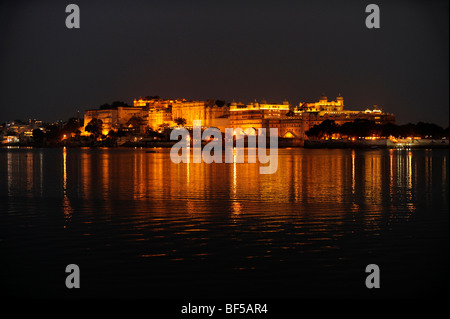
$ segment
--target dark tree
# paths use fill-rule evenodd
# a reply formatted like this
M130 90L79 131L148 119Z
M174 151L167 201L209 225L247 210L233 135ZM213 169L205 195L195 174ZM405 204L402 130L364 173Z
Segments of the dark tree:
M414 136L415 134L416 129L415 124L411 123L407 123L409 124L401 125L399 128L399 137L403 137L403 138L411 136Z
M448 140L449 136L449 127L447 127L447 128L443 130L442 137L446 137Z
M222 100L216 100L215 103L215 105L219 106L217 107L222 107L224 106L226 102Z
M418 122L415 127L415 136L419 136L423 138L440 138L443 136L444 130L443 128L435 124L431 123Z
M96 138L102 134L102 126L103 122L100 119L94 118L86 125L85 130L86 131L92 133Z
M79 130L80 126L80 124L77 118L73 117L71 118L70 118L64 126L62 130L63 130L63 132L68 134L77 132Z
M102 110L108 109L111 109L112 108L110 104L106 103L102 105L98 108Z
M182 118L177 118L175 119L174 120L174 121L177 125L182 126L186 125L187 122L186 119Z
M126 103L122 101L113 101L111 105L112 108L116 109L118 107L128 107L130 106Z
M48 139L59 139L62 133L60 128L58 125L54 124L47 124L45 127L45 137Z
M101 110L108 109L117 109L119 107L129 107L129 106L126 102L120 101L114 101L110 104L106 103L100 106L99 109L103 109Z
M387 123L381 126L381 136L386 137L386 138L390 136L398 137L400 132L400 129L398 125L391 123Z
M309 137L315 137L319 138L328 137L335 133L339 133L339 127L335 122L334 120L327 120L329 119L325 120L321 123L317 125L315 125L307 131L304 133Z
M37 128L32 131L33 140L36 142L41 143L43 141L45 134L42 130Z
M127 125L130 126L130 125L134 128L140 128L138 127L145 124L145 121L140 116L136 116L134 115L128 120Z

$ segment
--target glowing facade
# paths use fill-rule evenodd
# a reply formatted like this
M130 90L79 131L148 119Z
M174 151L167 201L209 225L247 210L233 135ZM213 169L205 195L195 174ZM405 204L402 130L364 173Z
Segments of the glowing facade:
M263 102L259 103L255 101L255 102L248 104L244 104L240 102L232 102L230 105L230 126L233 128L241 128L244 130L247 128L252 128L256 129L261 128L267 128L267 123L266 119L273 118L278 118L286 114L290 109L289 101L285 101L281 104Z
M309 123L305 127L309 128L327 119L334 120L336 124L341 125L346 122L351 122L357 119L364 119L373 121L377 124L395 123L395 116L391 113L385 113L375 105L372 110L368 108L364 111L360 111L344 110L344 98L339 94L335 101L328 101L327 97L323 94L319 101L320 102L310 103L300 103L294 110L295 115L302 117L304 122Z
M129 126L126 124L133 116L142 118L145 122L148 116L148 112L144 111L141 107L116 107L118 108L104 109L96 109L86 110L84 114L84 126L88 125L91 120L95 118L102 121L102 134L105 135L111 130L115 131L120 128ZM90 133L84 131L83 127L83 135L90 135Z
M228 105L218 106L214 100L190 101L183 99L161 99L157 97L150 97L135 99L132 107L120 107L109 109L86 110L84 122L86 126L94 117L103 121L103 131L105 135L111 129L115 130L129 126L129 120L133 117L139 117L142 121L141 132L148 128L155 130L164 126L172 127L177 125L175 119L182 118L187 122L183 125L188 127L192 126L194 120L200 120L203 127L218 127L223 133L226 127L247 129L252 128L256 130L260 128L279 128L279 137L302 139L306 139L305 132L315 125L319 124L326 120L332 120L339 125L359 119L371 120L378 124L395 123L395 118L393 114L384 112L377 107L363 111L344 110L344 98L339 94L335 101L329 101L325 95L321 96L318 102L309 103L303 102L294 107L287 101L280 103L270 103L266 101L254 102L246 104L234 101Z
M194 120L201 120L202 126L207 127L217 127L228 118L229 114L229 108L225 106L218 107L213 100L199 101L188 101L183 99L181 100L176 100L172 105L172 119L183 118L186 120L186 126L192 126Z
M182 118L186 120L186 126L192 126L194 120L201 120L203 126L212 127L222 127L228 123L229 109L227 106L217 106L213 100L197 101L189 101L185 99L162 99L155 97L141 98L133 100L133 105L136 107L142 107L144 110L148 110L148 125L154 129L163 125L172 126L176 125L175 120L179 118Z
M299 105L298 110L310 112L342 112L344 107L344 101L343 97L339 94L335 101L328 101L328 98L323 93L318 102L309 103L301 102Z
M358 119L364 119L373 121L378 124L395 123L395 116L390 113L386 113L377 108L360 111L356 111L344 110L344 98L339 94L335 101L328 101L327 97L323 94L318 102L308 103L302 102L297 107L291 108L290 104L286 101L281 104L267 104L266 102L245 104L233 102L230 106L230 126L234 128L240 127L245 130L247 128L278 128L280 137L300 139L307 139L305 132L315 125L321 124L324 120L333 120L336 124L341 125L346 122L352 122Z
M146 127L155 130L161 127L166 126L171 127L176 125L175 121L178 117L186 120L186 126L192 126L194 120L201 120L202 126L209 127L218 127L222 132L229 123L229 110L228 106L217 106L213 100L201 101L189 101L185 99L161 99L158 97L149 97L145 98L134 99L132 107L121 107L106 109L95 109L85 110L84 119L85 126L94 118L98 119L102 121L102 132L105 136L111 129L115 131L121 128L125 128L129 126L129 120L133 117L137 117L141 119L142 123L140 131L145 131ZM82 135L90 135L87 131Z

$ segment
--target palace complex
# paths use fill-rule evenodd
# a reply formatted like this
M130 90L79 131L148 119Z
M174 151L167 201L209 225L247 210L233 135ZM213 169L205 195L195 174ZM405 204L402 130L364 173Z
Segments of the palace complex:
M222 101L207 100L203 101L189 101L185 99L162 99L158 97L151 97L135 99L132 106L123 106L99 109L86 110L84 116L85 126L94 118L102 120L102 133L106 135L111 130L126 129L139 123L139 132L144 132L149 129L160 130L166 127L173 127L181 124L179 119L183 119L181 125L191 127L194 120L201 120L202 127L218 127L223 133L226 127L247 129L252 128L256 130L260 128L279 128L278 136L286 138L306 139L305 131L327 119L332 120L339 125L359 119L372 120L378 124L395 123L395 116L391 113L386 113L376 106L359 111L345 110L343 97L339 94L335 101L329 101L325 95L321 96L318 102L302 102L297 105L292 105L287 101L280 103L270 103L264 100L259 102L255 101L247 104L233 101L227 104Z

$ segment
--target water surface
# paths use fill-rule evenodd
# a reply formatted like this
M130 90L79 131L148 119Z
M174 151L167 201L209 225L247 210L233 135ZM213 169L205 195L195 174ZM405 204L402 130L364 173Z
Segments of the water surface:
M279 149L278 171L271 175L259 175L259 164L238 163L222 164L171 163L168 149L159 149L157 153L146 153L145 149L51 149L1 148L0 153L0 238L2 294L10 296L50 297L141 297L145 298L212 297L255 297L288 298L317 297L426 296L448 284L448 264L449 150L373 150ZM365 266L372 263L381 267L381 288L375 292L365 287ZM65 288L65 266L76 263L81 269L81 288L75 291Z

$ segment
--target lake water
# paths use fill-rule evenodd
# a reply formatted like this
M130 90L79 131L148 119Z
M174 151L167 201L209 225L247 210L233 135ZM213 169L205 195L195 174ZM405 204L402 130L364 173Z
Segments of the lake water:
M157 153L147 153L145 149L51 149L1 148L0 153L0 238L2 295L23 297L65 297L240 298L388 297L427 296L448 284L449 149L423 150L279 149L277 173L270 175L259 175L259 164L237 163L217 164L171 163L168 149L159 149ZM378 264L381 272L381 289L366 289L367 264ZM80 289L67 289L65 267L73 263L80 267Z

